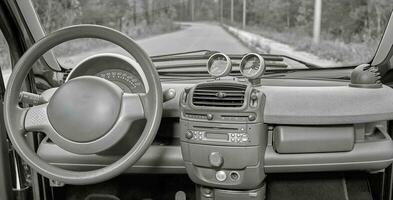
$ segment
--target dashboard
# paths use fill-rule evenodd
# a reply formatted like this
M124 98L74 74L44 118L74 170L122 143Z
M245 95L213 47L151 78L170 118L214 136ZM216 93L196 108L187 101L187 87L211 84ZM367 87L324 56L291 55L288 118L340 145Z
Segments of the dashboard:
M175 97L163 102L163 117L155 142L140 160L125 173L187 173L192 180L200 185L219 188L247 190L257 187L269 173L338 171L352 170L373 171L383 169L393 162L393 143L387 131L387 121L393 119L393 90L377 81L368 83L335 81L283 79L260 79L265 71L264 58L257 54L246 54L239 64L240 71L246 79L231 79L226 77L231 71L231 60L224 54L219 53L211 55L207 63L207 71L215 78L211 80L177 81L162 82L163 91L170 90L174 91ZM138 64L130 59L116 55L105 55L90 58L84 61L69 74L67 80L86 75L97 76L111 81L119 86L124 92L141 93L148 91L147 84ZM94 169L109 164L121 156L116 151L84 156L76 155L61 149L48 140L44 140L37 151L40 156L54 165L69 169L78 170ZM133 145L127 138L118 145L117 149L126 149ZM360 70L351 74L352 78L373 70L365 66Z

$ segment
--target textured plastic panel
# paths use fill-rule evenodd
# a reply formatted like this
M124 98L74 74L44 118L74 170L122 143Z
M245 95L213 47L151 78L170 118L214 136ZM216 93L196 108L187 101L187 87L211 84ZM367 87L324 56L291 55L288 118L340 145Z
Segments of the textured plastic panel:
M263 86L259 88L266 96L266 102L264 116L265 123L278 124L312 125L333 124L348 124L369 122L393 119L393 106L392 102L393 96L393 90L386 86L377 89L359 88L355 88L346 86L334 87L277 87Z
M391 139L383 140L356 144L353 150L349 152L321 153L287 154L277 154L271 145L268 146L264 155L264 169L266 173L302 172L313 171L332 171L355 170L366 170L370 171L384 169L393 162L393 144ZM186 173L180 146L151 146L142 158L132 167L128 169L125 173ZM60 148L53 143L49 143L44 140L41 144L37 152L40 157L52 164L61 167L74 170L85 170L96 169L107 165L118 159L121 155L79 155L68 152Z
M353 126L338 126L322 127L290 126L276 126L273 132L273 145L275 150L279 153L308 153L331 152L349 151L353 149L354 144L355 140L355 131Z
M265 85L258 88L266 97L266 103L263 115L265 123L272 124L313 125L324 125L351 124L388 120L393 119L393 104L391 103L393 98L393 90L387 86L377 89L355 88L344 86L338 86L346 83L330 81L280 80L264 80ZM168 102L164 103L164 116L176 117L180 116L179 106L180 96L181 95L177 95L177 97ZM163 83L163 89L174 88L178 94L182 93L183 89L194 86L193 84L175 83Z
M215 200L240 200L238 199L245 200L261 200L265 199L265 187L254 190L246 191L240 191L224 190L216 189L215 192Z
M211 168L212 167L208 160L210 152L220 152L222 155L224 161L223 162L222 169L242 169L248 166L256 166L260 161L263 156L263 150L262 146L242 147L217 146L213 145L206 145L194 144L182 142L183 159L187 162L187 161L192 162L195 166Z
M251 190L226 190L214 188L207 188L197 185L196 188L197 199L200 200L264 200L266 195L266 185L259 186L257 189Z
M309 172L332 171L362 170L373 171L383 169L392 163L393 159L393 144L390 139L386 140L360 143L355 144L353 150L348 152L321 153L281 154L275 152L272 146L268 146L265 152L265 172L268 173Z
M100 168L108 165L119 159L122 155L104 155L100 154L82 155L75 154L64 150L54 144L49 142L45 139L41 144L37 152L39 156L50 164L71 170L91 170ZM138 160L136 164L129 168L125 173L164 173L179 174L177 173L185 174L186 172L181 152L180 146L166 146L152 145L142 157Z

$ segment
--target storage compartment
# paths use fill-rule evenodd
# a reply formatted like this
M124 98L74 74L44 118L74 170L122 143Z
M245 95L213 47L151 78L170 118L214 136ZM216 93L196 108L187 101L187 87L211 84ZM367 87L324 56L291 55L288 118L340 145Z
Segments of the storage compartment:
M306 172L337 171L349 171L353 170L372 171L377 171L385 168L391 164L393 160L393 142L387 132L387 122L374 122L372 123L349 125L354 127L354 133L355 141L352 150L348 151L332 152L293 153L278 153L275 149L273 139L273 135L275 130L271 128L268 134L268 144L265 152L264 163L265 173L275 173Z
M276 126L273 132L273 147L277 153L304 153L341 152L350 151L353 149L355 141L355 130L353 126L334 126L336 127L328 126L317 127L309 126Z

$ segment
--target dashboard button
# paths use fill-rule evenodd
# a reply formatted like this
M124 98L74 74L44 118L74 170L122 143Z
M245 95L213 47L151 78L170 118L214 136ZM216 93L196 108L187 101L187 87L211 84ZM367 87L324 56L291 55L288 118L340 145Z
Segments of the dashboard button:
M238 180L240 176L238 172L234 171L230 172L230 176L229 174L231 180L236 181Z
M217 171L216 174L216 179L221 182L225 181L227 177L226 173L223 171Z
M192 131L187 131L185 135L185 136L187 139L191 139L193 136L193 135Z
M212 152L211 154L210 152L209 159L209 163L212 165L210 166L217 167L221 167L224 161L223 157L222 156L219 152Z
M256 118L255 114L250 114L248 117L248 118L250 121L254 121Z

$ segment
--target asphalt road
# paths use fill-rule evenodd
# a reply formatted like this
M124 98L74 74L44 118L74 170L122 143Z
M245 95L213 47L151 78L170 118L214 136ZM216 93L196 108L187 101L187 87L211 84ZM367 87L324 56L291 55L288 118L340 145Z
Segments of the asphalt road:
M138 40L136 41L150 56L156 55L174 53L198 50L213 50L229 54L241 54L249 52L251 51L234 37L228 33L218 25L202 23L182 23L182 29L174 32L154 36ZM59 58L60 62L65 64L70 67L87 57L99 53L118 53L128 55L124 50L119 47L114 46L114 47L100 49L76 55L71 57Z
M139 40L138 43L147 51L149 55L156 55L160 54L180 52L197 50L206 49L211 50L215 50L221 52L230 54L235 53L246 53L250 51L249 49L242 44L235 38L229 34L218 25L211 24L195 23L186 23L188 24L183 24L184 28L183 30Z

